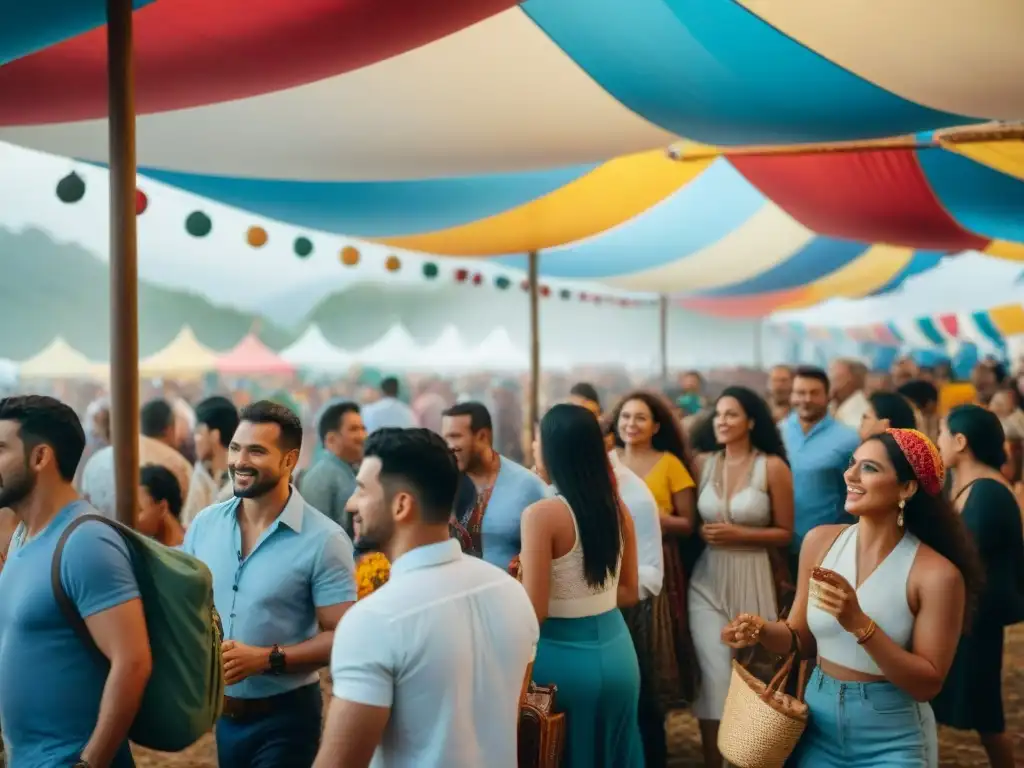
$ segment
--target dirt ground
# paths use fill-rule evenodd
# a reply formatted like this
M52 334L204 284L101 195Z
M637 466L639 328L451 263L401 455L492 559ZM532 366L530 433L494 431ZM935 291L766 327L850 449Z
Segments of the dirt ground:
M1016 756L1018 764L1024 766L1024 625L1019 625L1009 631L1004 672L1005 677L1004 692L1008 731L1016 736ZM675 768L697 768L701 765L699 736L695 722L686 712L678 712L669 717L670 767ZM136 748L135 752L137 764L140 768L213 768L216 764L216 751L212 739L207 737L185 752L171 755ZM942 728L940 732L940 759L942 768L978 768L989 765L975 735Z

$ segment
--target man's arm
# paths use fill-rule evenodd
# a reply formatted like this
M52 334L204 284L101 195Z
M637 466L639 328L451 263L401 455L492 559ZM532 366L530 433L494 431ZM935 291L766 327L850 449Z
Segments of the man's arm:
M103 691L96 726L80 757L94 768L109 766L119 748L128 737L128 732L137 714L145 688L151 673L152 661L145 619L141 599L137 598L89 617L85 621L91 635L99 648L110 661L110 668Z
M61 578L67 594L82 617L95 643L111 664L103 690L97 723L81 757L94 766L107 767L123 743L136 716L152 667L152 661L143 607L127 547L118 533L102 523L88 521L71 534L64 548L61 561Z
M331 658L331 671L333 683L333 695L320 748L314 768L367 768L383 736L390 716L394 695L394 682L397 676L390 643L395 634L387 618L366 609L367 605L360 605L345 616L336 633Z

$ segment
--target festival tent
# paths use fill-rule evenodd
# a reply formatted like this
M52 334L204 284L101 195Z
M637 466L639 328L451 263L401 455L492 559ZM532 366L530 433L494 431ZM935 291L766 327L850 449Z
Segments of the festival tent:
M217 358L216 367L221 374L241 376L252 375L287 375L295 372L294 366L265 346L254 333L248 333L233 349Z
M530 370L530 359L528 354L517 347L504 328L497 328L488 335L476 348L471 355L474 365L477 369L491 371L518 372Z
M59 335L37 354L19 365L19 376L23 379L96 379L105 377L107 366L90 361L86 356L76 350Z
M327 340L318 325L312 323L297 340L279 353L280 357L297 368L326 373L341 373L350 369L355 361L351 354L336 347Z
M0 383L7 384L15 382L18 377L18 365L15 361L3 358L0 358Z
M417 367L422 348L413 338L406 328L400 324L395 324L384 335L366 347L353 353L353 357L360 366L393 370L404 370Z
M441 333L436 340L419 350L418 354L417 367L423 370L429 370L441 373L448 373L468 370L474 368L476 364L472 351L454 325L448 325L443 328Z
M218 354L199 342L191 328L187 324L167 346L150 356L140 361L139 368L140 375L147 378L169 377L189 380L201 378L204 374L217 368Z

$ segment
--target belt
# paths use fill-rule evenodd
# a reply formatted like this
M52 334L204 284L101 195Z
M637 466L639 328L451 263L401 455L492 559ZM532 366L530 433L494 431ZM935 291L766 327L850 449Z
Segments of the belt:
M247 721L261 718L293 706L297 697L305 690L306 686L273 696L260 698L241 698L225 696L223 704L222 716L234 721Z

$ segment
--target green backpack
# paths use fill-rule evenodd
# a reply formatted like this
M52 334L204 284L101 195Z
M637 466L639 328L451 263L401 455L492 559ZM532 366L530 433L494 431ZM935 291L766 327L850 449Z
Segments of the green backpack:
M98 661L107 667L109 663L95 644L84 621L64 589L61 579L61 556L68 537L80 525L88 521L96 521L110 526L122 537L129 549L145 615L152 655L152 671L138 713L129 733L130 739L141 746L165 752L177 752L189 747L212 728L223 710L224 684L221 647L223 635L221 621L213 602L212 575L204 563L183 552L163 545L122 524L96 514L86 514L74 519L63 532L56 546L51 569L52 588L59 607L84 644L95 652Z

